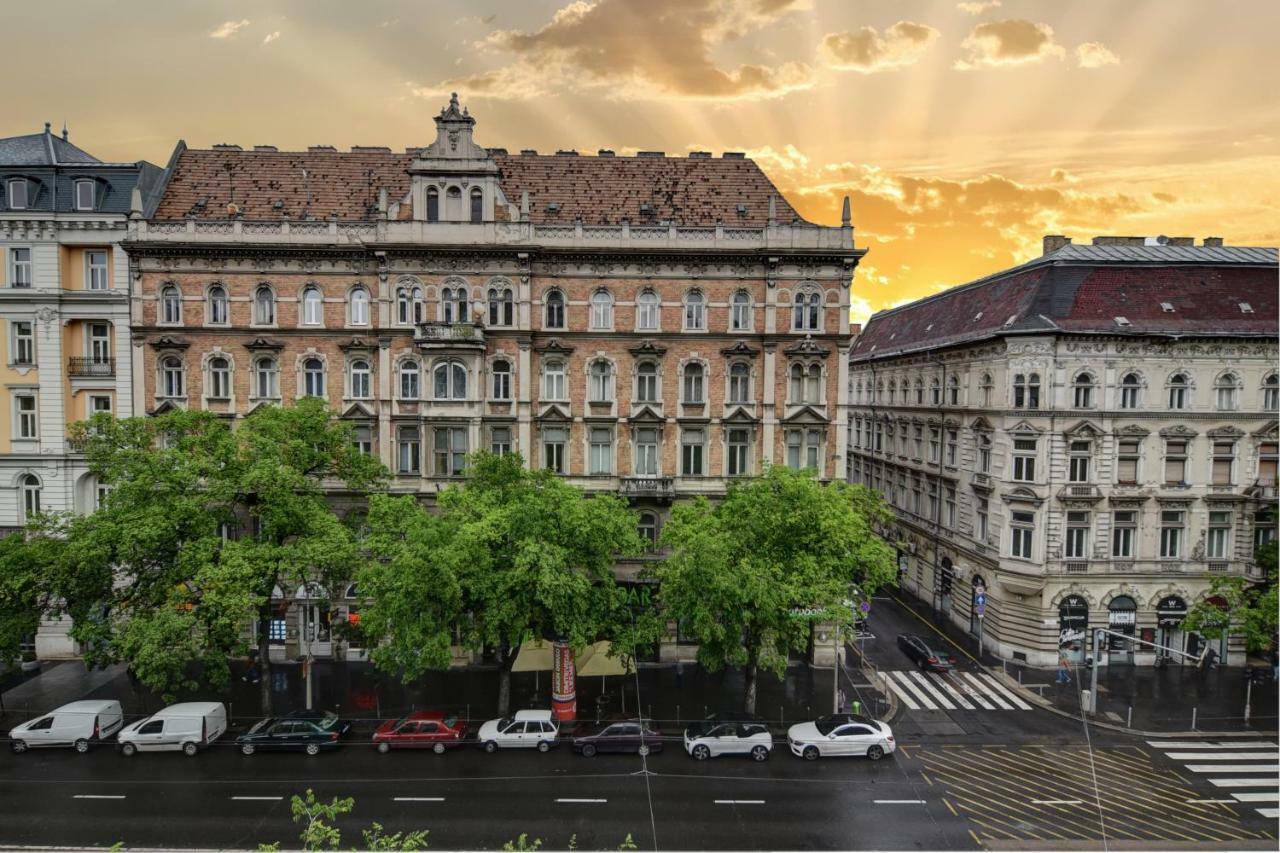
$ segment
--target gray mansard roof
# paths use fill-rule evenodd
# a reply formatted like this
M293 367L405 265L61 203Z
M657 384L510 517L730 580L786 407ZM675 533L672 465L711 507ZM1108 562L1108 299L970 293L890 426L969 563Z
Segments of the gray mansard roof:
M145 161L114 163L103 162L70 142L63 136L55 135L47 122L43 132L0 139L0 212L9 211L9 178L21 178L27 180L27 204L20 211L33 213L76 212L73 208L75 179L90 178L98 185L94 213L129 214L132 191L136 184L143 192L144 213L149 213L154 205L163 170Z

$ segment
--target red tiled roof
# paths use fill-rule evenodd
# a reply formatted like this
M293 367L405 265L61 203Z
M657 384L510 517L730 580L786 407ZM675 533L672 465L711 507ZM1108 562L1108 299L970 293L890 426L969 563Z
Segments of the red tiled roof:
M618 224L624 217L638 225L668 221L678 224L765 226L770 196L777 196L776 220L786 225L799 216L755 162L747 158L611 157L495 154L501 186L509 204L519 206L523 191L530 195L530 219L536 223ZM158 219L200 218L221 219L228 217L228 204L233 202L244 219L302 218L355 220L375 218L379 190L386 187L391 204L402 200L408 192L413 153L396 154L388 151L337 152L333 151L281 152L226 149L186 149L179 157L154 217ZM506 210L499 210L498 219L507 219Z

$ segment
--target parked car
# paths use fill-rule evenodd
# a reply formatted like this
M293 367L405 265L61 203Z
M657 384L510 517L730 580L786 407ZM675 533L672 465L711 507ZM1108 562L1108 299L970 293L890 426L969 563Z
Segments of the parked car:
M64 705L45 715L18 725L9 731L11 750L16 753L25 752L28 748L73 746L80 753L88 752L91 744L105 740L117 732L124 722L120 703L115 700L81 700Z
M374 733L372 739L378 751L385 754L394 748L431 748L436 754L441 754L449 747L459 745L465 736L467 726L455 715L447 715L443 712L426 710L415 712L401 719L385 721Z
M876 761L896 749L895 741L889 725L866 716L850 714L836 714L819 718L814 721L794 725L788 730L787 739L789 749L794 755L810 760L834 756L865 756L871 760Z
M194 756L201 749L215 742L227 730L227 714L225 706L219 702L190 702L171 705L153 715L123 728L117 737L121 754L131 756L140 751L181 751L188 756Z
M934 642L924 640L918 636L910 634L898 635L897 642L900 649L922 670L938 672L944 672L951 671L955 666L954 657L949 653L944 651Z
M546 752L558 742L558 728L549 710L520 710L512 718L496 719L485 722L479 730L477 738L486 752L493 753L499 748L536 748L541 752Z
M683 739L686 752L695 759L702 760L721 755L749 755L756 761L768 760L773 747L772 736L763 721L753 715L750 719L736 720L731 719L732 715L718 714L686 728Z
M348 733L351 726L350 722L341 720L335 713L326 711L299 711L284 717L263 719L237 738L237 743L243 755L251 755L259 749L301 749L309 755L316 755L323 749L337 747L342 737Z
M606 752L623 753L634 753L643 756L661 751L663 747L660 733L650 721L638 719L614 719L601 723L587 726L573 737L572 750L587 757Z

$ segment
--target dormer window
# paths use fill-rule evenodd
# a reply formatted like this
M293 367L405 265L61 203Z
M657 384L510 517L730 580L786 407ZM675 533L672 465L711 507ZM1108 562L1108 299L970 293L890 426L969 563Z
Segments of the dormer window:
M76 210L81 211L92 211L95 207L95 182L88 179L83 179L75 181L75 202Z
M8 208L12 210L17 210L26 209L28 205L28 187L26 179L22 178L18 178L9 180L7 193L8 201Z
M426 201L426 220L429 222L439 222L439 191L434 187L427 188Z

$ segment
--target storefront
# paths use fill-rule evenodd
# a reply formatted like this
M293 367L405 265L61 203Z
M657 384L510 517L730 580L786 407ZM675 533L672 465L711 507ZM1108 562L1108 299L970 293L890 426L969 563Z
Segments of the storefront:
M1188 655L1199 656L1204 653L1206 644L1211 647L1218 653L1219 663L1225 665L1227 661L1229 630L1223 630L1221 638L1207 638L1195 633L1187 633L1186 638L1186 651ZM1207 603L1212 605L1221 611L1221 618L1215 622L1212 627L1225 629L1229 624L1229 617L1230 606L1224 597L1215 595L1206 599ZM1211 627L1206 623L1205 627Z
M1088 602L1081 596L1073 594L1062 599L1059 608L1059 645L1073 664L1080 665L1084 663L1089 614Z
M1109 654L1109 664L1133 664L1134 644L1128 638L1135 636L1137 604L1131 596L1121 595L1112 599L1108 612L1108 627L1112 633L1107 635L1107 647Z
M1181 597L1171 594L1159 600L1156 610L1157 618L1157 644L1164 648L1156 649L1156 658L1163 658L1169 663L1182 663L1185 659L1179 655L1172 654L1169 649L1183 651L1186 640L1182 625L1188 610L1187 605Z

